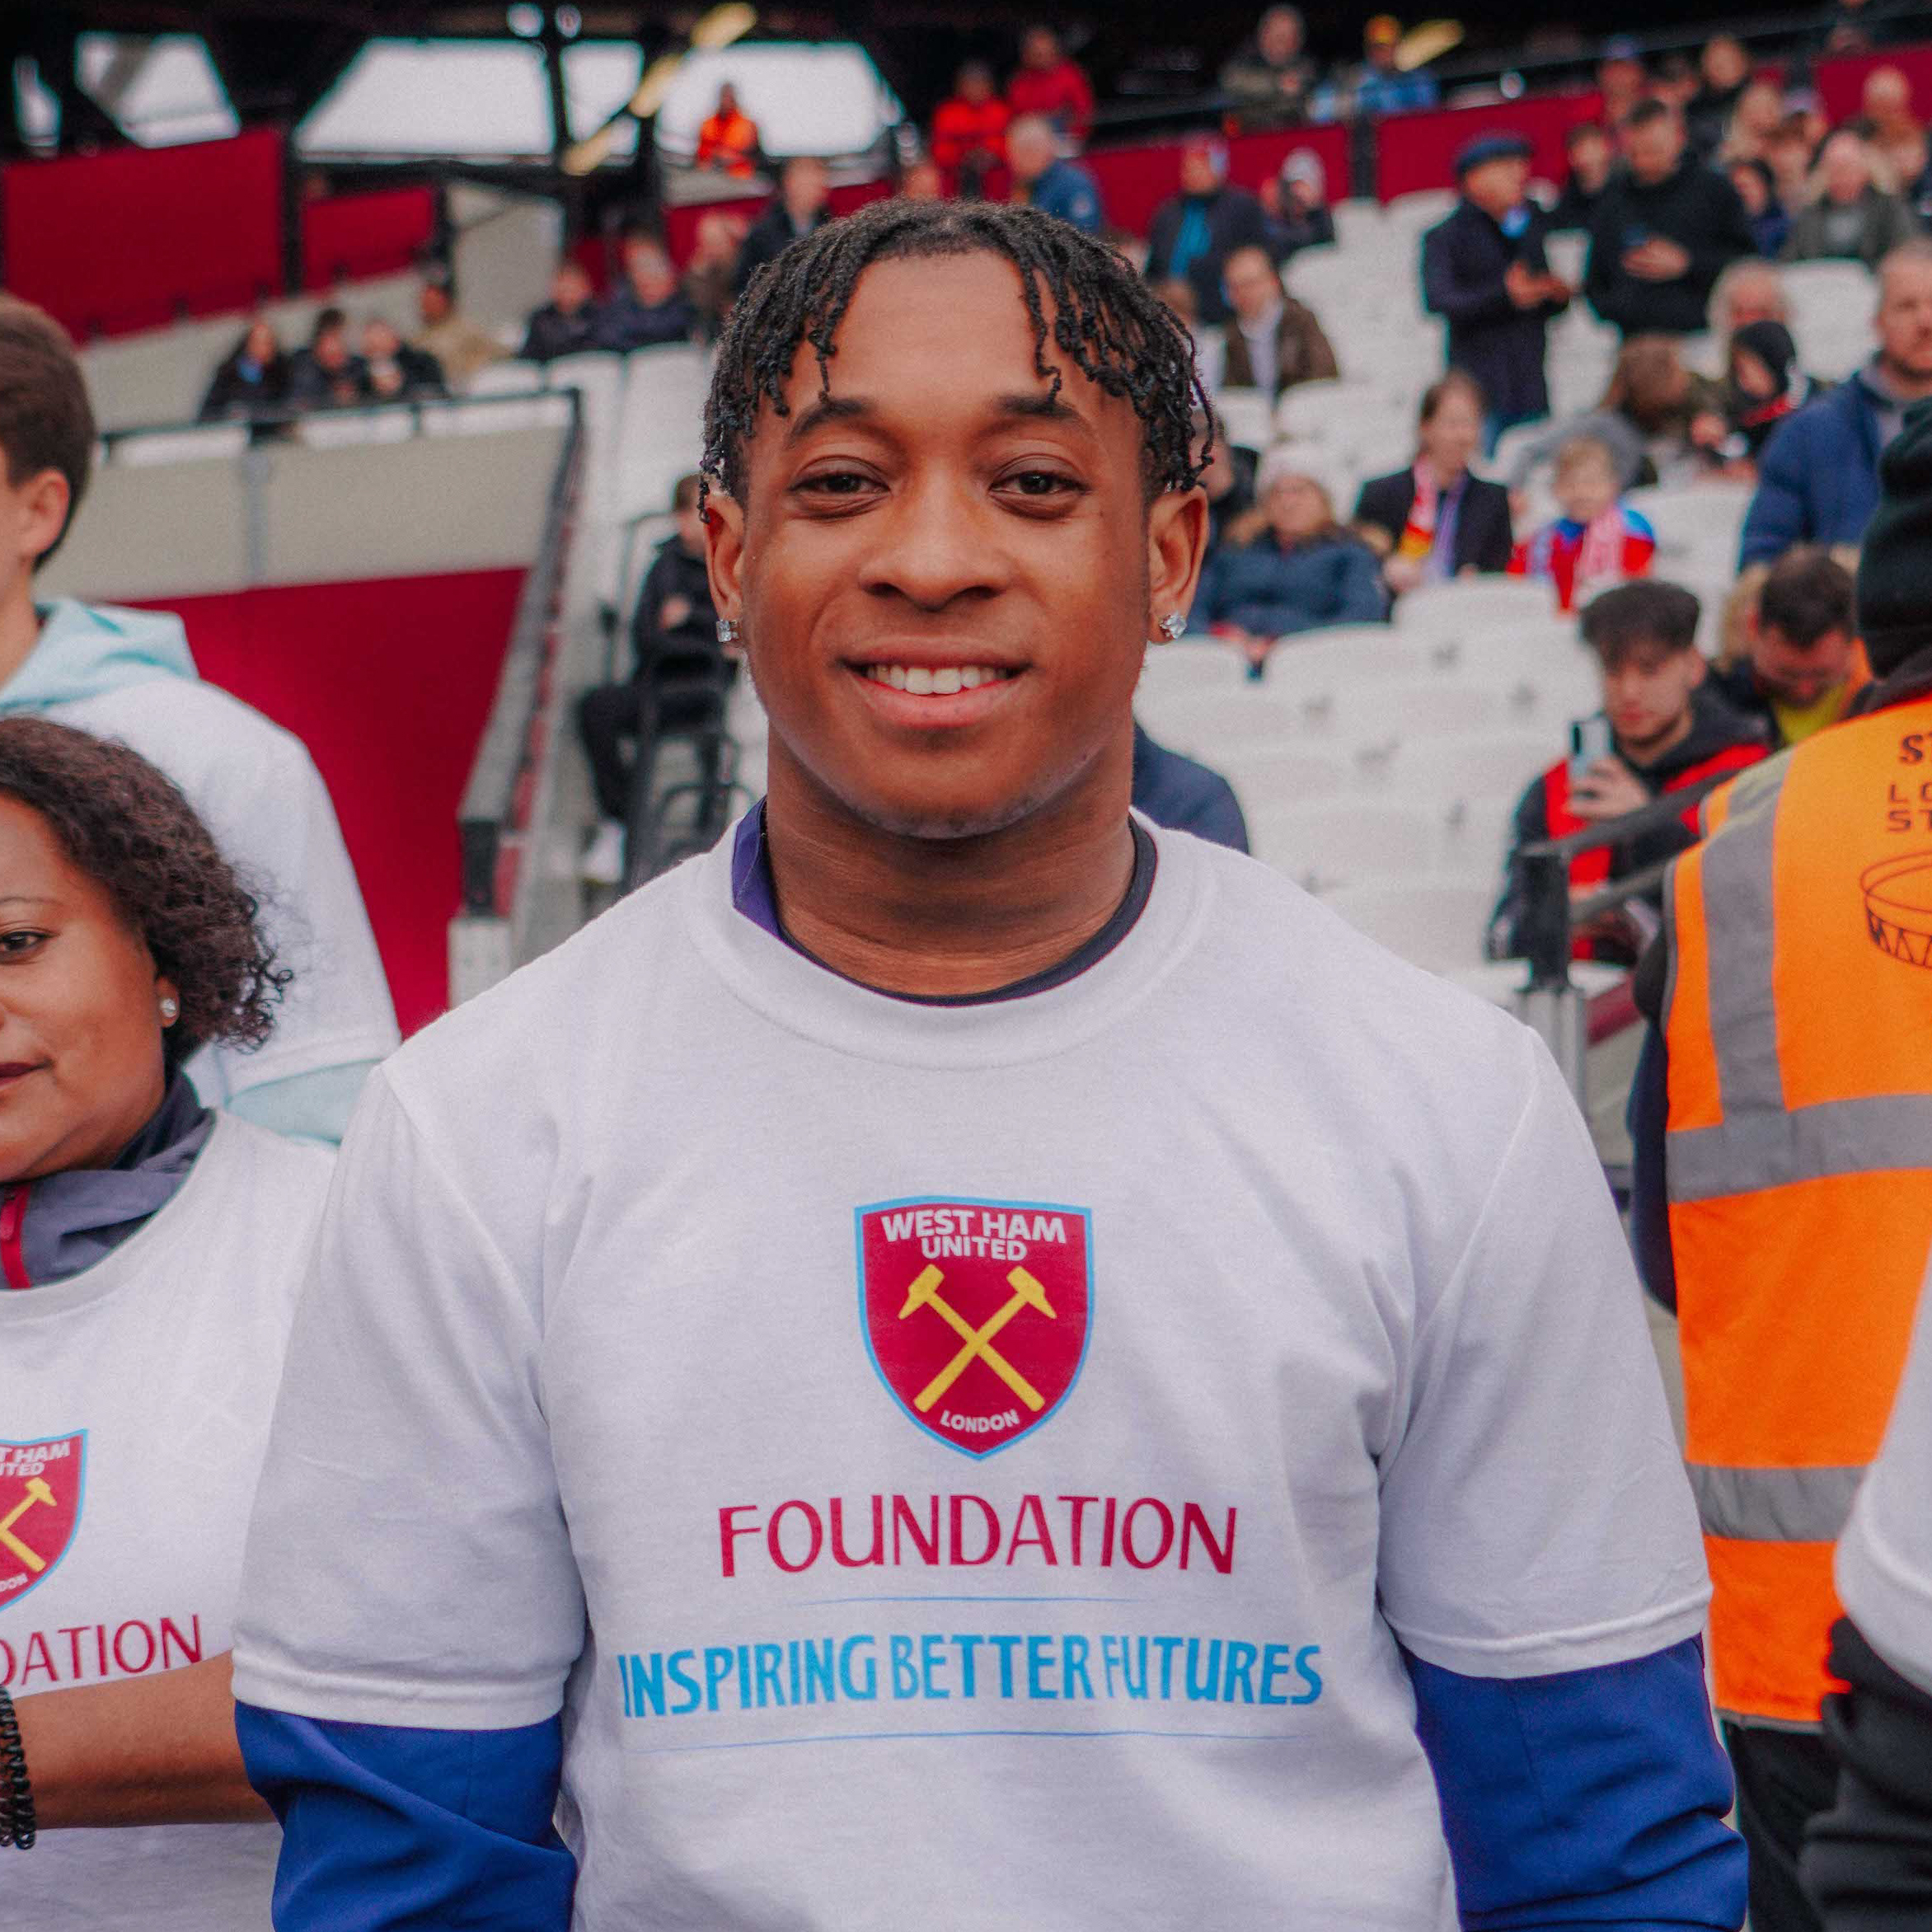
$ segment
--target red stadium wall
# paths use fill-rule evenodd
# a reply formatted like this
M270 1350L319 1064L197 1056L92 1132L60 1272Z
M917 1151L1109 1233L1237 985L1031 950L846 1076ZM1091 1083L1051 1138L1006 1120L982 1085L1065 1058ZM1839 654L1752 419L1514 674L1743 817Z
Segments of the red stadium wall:
M358 582L271 587L159 602L181 616L200 672L303 739L330 790L362 888L405 1034L436 1017L448 1005L447 924L460 905L457 811L491 705L524 573L509 569Z
M1467 142L1485 133L1507 131L1527 137L1534 145L1533 172L1541 178L1561 183L1569 171L1563 143L1569 128L1601 115L1601 96L1590 91L1526 97L1513 101L1391 115L1376 128L1376 194L1384 203L1404 194L1453 187L1455 156Z
M1859 112L1864 82L1873 69L1895 66L1906 74L1913 88L1915 110L1921 118L1932 112L1932 46L1916 46L1820 62L1814 71L1814 81L1827 113L1834 121Z
M772 199L768 194L712 202L699 202L666 207L664 224L666 246L677 266L683 267L695 248L697 227L703 218L713 213L725 213L752 223L762 213ZM836 186L830 191L829 205L833 214L844 214L890 195L893 190L889 181L881 180ZM594 279L598 279L596 268L588 261Z
M324 290L340 282L389 274L410 269L434 238L436 220L436 195L427 185L331 197L306 203L302 213L304 288L312 291Z
M244 309L281 288L282 143L279 134L264 129L220 142L157 149L129 148L91 156L12 163L0 172L0 221L4 228L8 291L45 307L79 337L166 326L183 311L199 316Z

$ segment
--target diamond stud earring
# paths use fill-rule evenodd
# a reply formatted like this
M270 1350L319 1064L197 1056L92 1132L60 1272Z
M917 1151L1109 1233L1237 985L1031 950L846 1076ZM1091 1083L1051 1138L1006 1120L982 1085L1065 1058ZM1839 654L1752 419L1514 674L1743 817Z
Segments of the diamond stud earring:
M159 1002L159 1013L164 1025L173 1023L179 1015L179 1001L171 996L163 996Z
M728 645L738 642L741 634L739 624L736 620L721 617L716 621L716 636L720 644Z
M1180 613L1170 613L1161 620L1158 627L1164 640L1169 642L1175 641L1185 632L1186 619Z

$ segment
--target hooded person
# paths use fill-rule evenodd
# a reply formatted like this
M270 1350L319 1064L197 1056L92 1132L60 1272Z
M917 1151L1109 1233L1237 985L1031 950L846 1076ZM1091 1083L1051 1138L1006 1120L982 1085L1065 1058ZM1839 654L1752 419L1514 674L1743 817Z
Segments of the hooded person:
M1734 331L1728 347L1728 367L1723 392L1723 410L1728 433L1720 453L1753 462L1778 424L1810 400L1815 385L1798 365L1797 347L1789 328L1780 321L1765 320L1748 323Z
M181 620L170 613L87 605L70 598L35 598L33 573L59 545L87 483L95 431L83 380L66 335L41 311L13 299L0 304L0 715L33 714L125 743L163 770L181 788L270 912L274 945L299 976L270 1043L251 1053L226 1046L203 1050L186 1067L201 1100L287 1133L330 1143L339 1140L365 1075L398 1041L393 1009L360 893L326 789L302 744L291 734L199 678Z

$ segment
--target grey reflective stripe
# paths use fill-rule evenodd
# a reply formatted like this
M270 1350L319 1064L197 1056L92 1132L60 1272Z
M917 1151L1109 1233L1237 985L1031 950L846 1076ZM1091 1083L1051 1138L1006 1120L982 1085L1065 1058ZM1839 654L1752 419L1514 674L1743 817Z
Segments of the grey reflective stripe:
M1672 1131L1667 1137L1667 1170L1669 1200L1680 1203L1723 1197L1831 1175L1898 1170L1921 1172L1932 1165L1932 1095L1885 1095L1826 1103L1794 1111L1752 1114L1718 1127Z
M1835 1542L1845 1526L1865 1471L1864 1467L1738 1467L1690 1463L1686 1467L1705 1530L1708 1535L1742 1541Z
M1782 1110L1784 1103L1773 992L1774 930L1772 910L1775 834L1781 785L1731 817L1705 847L1702 860L1710 1026L1723 1114L1727 1122L1756 1110Z

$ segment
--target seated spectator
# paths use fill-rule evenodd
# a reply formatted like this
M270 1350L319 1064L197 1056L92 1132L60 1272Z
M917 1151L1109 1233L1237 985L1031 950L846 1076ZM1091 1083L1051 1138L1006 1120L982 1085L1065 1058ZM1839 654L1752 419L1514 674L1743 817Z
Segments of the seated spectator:
M1664 53L1657 63L1650 89L1651 98L1665 105L1681 115L1687 117L1689 105L1700 89L1699 70L1685 53Z
M1029 204L1067 222L1086 233L1099 235L1104 227L1100 190L1093 176L1079 162L1062 157L1059 139L1050 122L1042 116L1031 115L1017 118L1009 126L1006 142L1008 162L1012 179L1011 200Z
M465 390L481 368L505 358L509 352L483 328L462 315L456 307L453 285L445 273L438 270L426 275L419 293L420 326L412 340L415 346L434 356L450 388Z
M1472 376L1489 398L1488 439L1514 424L1545 417L1550 410L1545 367L1547 325L1568 306L1573 290L1550 270L1545 250L1548 220L1527 195L1531 144L1518 134L1497 133L1478 137L1461 149L1454 163L1461 199L1451 213L1423 237L1422 256L1423 306L1446 320L1447 363Z
M1771 150L1785 117L1783 93L1769 82L1751 82L1741 91L1729 119L1717 158L1727 163L1736 161L1761 161L1770 166Z
M1057 138L1077 148L1084 146L1091 131L1095 105L1093 89L1083 68L1066 53L1057 33L1050 26L1038 23L1027 28L1020 38L1019 67L1008 82L1006 101L1013 119L1039 117L1047 121Z
M1688 143L1692 152L1705 161L1714 157L1724 143L1733 116L1751 79L1751 61L1744 45L1733 35L1721 33L1712 36L1705 44L1699 59L1697 85L1684 109Z
M250 322L241 338L215 369L199 408L198 420L204 422L251 417L274 412L284 406L290 371L272 324L258 317Z
M1136 720L1134 727L1131 802L1133 809L1163 828L1180 831L1244 853L1249 851L1247 828L1236 795L1226 780L1207 766L1156 743Z
M1183 279L1194 290L1196 320L1205 325L1219 325L1231 313L1222 287L1223 266L1229 255L1237 248L1266 245L1266 225L1262 204L1254 195L1227 182L1228 149L1225 141L1209 136L1192 136L1180 153L1180 191L1161 204L1152 217L1145 276L1156 285L1172 278Z
M1659 795L1758 762L1767 753L1756 721L1735 713L1706 683L1706 663L1695 645L1700 605L1695 595L1675 585L1658 582L1629 584L1597 595L1581 614L1582 636L1598 659L1611 752L1585 764L1574 758L1559 759L1530 785L1516 807L1504 888L1492 921L1490 950L1496 957L1516 956L1523 951L1531 895L1522 849L1639 809ZM1699 813L1694 805L1681 819L1622 844L1576 855L1569 865L1573 901L1672 856L1696 842ZM1644 914L1600 920L1573 935L1573 955L1630 965L1660 919L1661 896L1652 895Z
M1245 651L1253 675L1259 676L1269 652L1279 638L1325 626L1381 621L1386 612L1378 562L1371 549L1338 523L1325 486L1297 467L1291 453L1275 451L1261 464L1258 508L1250 521L1259 528L1238 532L1219 550L1203 575L1189 626L1227 638Z
M1587 120L1569 129L1564 138L1568 169L1565 183L1549 217L1549 227L1554 232L1587 230L1613 171L1615 156L1607 129L1600 123Z
M1733 709L1758 721L1774 750L1795 743L1843 718L1871 676L1857 633L1854 579L1824 550L1806 545L1792 550L1772 566L1759 587L1747 625L1748 654L1714 676L1714 682Z
M1567 442L1583 436L1606 446L1615 462L1620 489L1658 482L1668 472L1695 466L1690 425L1714 401L1707 387L1686 368L1674 338L1648 335L1630 340L1620 349L1609 385L1593 411L1561 422L1522 445L1513 457L1508 481L1512 490L1522 490L1540 465L1554 458Z
M1212 396L1221 389L1225 345L1219 330L1202 331L1199 320L1199 298L1193 285L1186 280L1170 277L1156 286L1155 292L1161 302L1187 329L1193 344L1196 378L1204 393Z
M1775 260L1783 250L1791 229L1791 218L1778 197L1776 182L1769 164L1762 160L1736 158L1725 164L1724 172L1739 197L1760 257Z
M1221 87L1230 99L1240 127L1245 130L1264 130L1305 120L1316 72L1305 49L1305 23L1299 8L1287 4L1268 7L1259 18L1254 35L1235 53L1220 71Z
M931 130L931 157L941 169L957 176L960 195L974 199L981 194L987 173L1006 162L1006 134L1013 111L998 95L992 68L982 61L968 61L958 71L954 92L936 111Z
M1553 488L1561 513L1517 546L1510 563L1510 574L1551 583L1559 610L1569 612L1605 586L1648 574L1656 547L1655 534L1646 519L1623 502L1615 457L1607 444L1593 436L1577 435L1566 441L1557 452Z
M1777 428L1760 453L1758 485L1741 533L1740 567L1773 561L1799 543L1831 546L1859 542L1878 500L1877 463L1881 449L1897 432L1906 409L1932 395L1932 243L1916 240L1896 251L1879 265L1875 329L1878 345L1872 361L1828 394L1809 403Z
M1858 134L1849 128L1837 130L1826 142L1814 173L1812 199L1794 212L1781 256L1787 260L1836 259L1856 260L1872 269L1896 247L1917 234L1917 223L1900 196L1881 189L1873 177L1872 150Z
M1733 263L1714 284L1709 306L1711 332L1725 340L1737 329L1756 321L1775 321L1789 326L1791 320L1789 297L1782 276L1775 265L1766 260L1748 258Z
M741 296L758 270L776 259L792 241L821 227L831 218L828 205L830 180L825 162L815 157L800 156L787 159L781 166L776 197L749 228L739 249L734 293Z
M542 363L594 349L597 319L591 278L581 264L569 256L560 260L552 274L550 301L530 314L519 355L523 359Z
M286 392L288 406L298 410L350 406L368 400L366 369L350 349L347 316L340 308L329 307L317 312L308 345L292 359Z
M1363 61L1350 79L1347 90L1351 111L1357 115L1372 117L1433 107L1440 96L1436 79L1423 68L1404 72L1398 62L1401 27L1393 16L1379 13L1367 21L1363 35Z
M1634 38L1620 34L1606 40L1596 73L1605 126L1621 133L1626 116L1647 98L1650 78Z
M717 339L731 305L739 269L740 253L749 225L743 218L715 210L701 216L696 226L693 248L679 285L696 315L701 335L707 342Z
M1867 76L1863 89L1859 126L1902 194L1909 199L1926 169L1925 130L1914 113L1911 82L1898 68L1887 66L1875 69Z
M403 401L446 396L448 392L442 370L435 358L425 350L404 344L397 331L386 319L373 317L364 322L361 340L361 353L369 399L379 402Z
M1728 346L1727 375L1715 420L1719 434L1710 434L1711 415L1705 415L1693 428L1693 437L1719 461L1752 477L1761 451L1779 424L1810 400L1815 385L1798 365L1796 345L1788 328L1780 322L1761 320L1733 332Z
M578 721L599 816L598 826L580 862L580 874L591 883L611 887L621 881L634 767L629 753L639 734L648 681L668 660L688 658L703 664L719 659L715 614L706 568L697 476L680 478L671 500L675 531L661 544L643 579L631 624L632 668L627 681L586 690L579 702Z
M698 330L698 316L684 292L663 243L649 236L632 236L623 243L621 279L602 307L597 321L596 342L599 349L619 352L693 340Z
M714 111L701 124L693 157L695 167L716 171L734 178L748 179L757 172L761 157L761 136L756 124L743 112L734 86L728 81L721 85Z
M1805 115L1786 112L1777 130L1767 143L1763 157L1771 167L1780 201L1789 211L1803 205L1812 190L1812 172L1818 148Z
M1332 348L1311 308L1287 294L1279 272L1264 248L1250 247L1237 250L1227 259L1223 276L1232 315L1222 331L1223 347L1222 379L1224 387L1259 388L1274 399L1297 383L1336 377L1339 369Z
M1706 328L1708 298L1719 274L1730 260L1755 253L1755 242L1736 191L1723 177L1688 156L1681 119L1661 102L1649 101L1631 110L1623 127L1625 167L1612 177L1592 216L1584 291L1599 316L1628 337L1644 333L1694 334Z
M1395 594L1462 574L1507 571L1514 552L1508 494L1502 485L1472 476L1469 467L1483 442L1485 404L1483 391L1469 376L1453 370L1426 391L1421 405L1418 457L1412 468L1364 483L1354 511L1353 526L1383 560L1384 581Z
M1266 220L1264 243L1272 259L1279 265L1302 248L1332 245L1336 241L1334 218L1327 202L1325 172L1319 157L1309 149L1297 149L1287 155L1278 172L1264 182L1259 195Z

